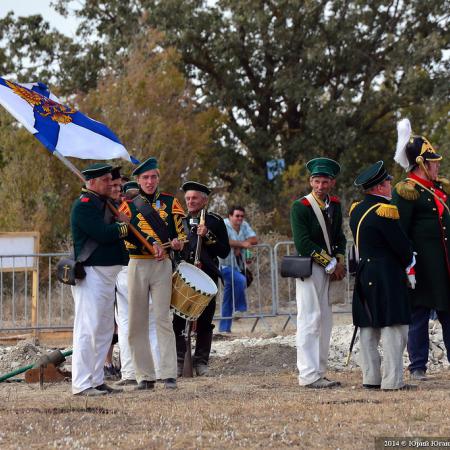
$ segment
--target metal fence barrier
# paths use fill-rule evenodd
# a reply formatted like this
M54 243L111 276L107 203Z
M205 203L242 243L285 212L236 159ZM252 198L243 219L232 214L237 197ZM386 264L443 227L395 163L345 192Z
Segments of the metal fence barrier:
M70 287L57 281L54 275L56 262L69 253L36 253L38 254L0 256L0 331L23 331L60 329L73 329L74 305ZM247 312L239 314L239 318L254 320L251 330L252 332L260 322L268 329L270 329L265 320L270 317L287 316L283 329L296 315L295 280L280 278L279 268L282 257L294 253L293 241L281 241L272 246L268 244L260 244L251 247L252 257L247 266L253 273L253 283L246 290ZM215 320L230 319L236 318L235 314L228 317L222 316L223 293L223 285L219 282ZM347 276L346 289L341 294L347 304L351 303L352 278ZM234 281L232 277L233 305L234 303Z
M260 321L267 329L268 327L264 319L268 317L274 317L276 314L276 306L275 302L276 294L275 290L276 280L276 275L274 271L273 250L269 244L259 244L251 247L252 257L246 266L252 273L254 278L252 284L245 290L245 294L247 303L247 310L244 314L239 314L239 318L250 319L255 319L251 330L252 332ZM237 315L225 316L222 315L223 298L223 284L219 282L218 302L218 306L214 320L233 319ZM232 275L231 280L232 303L235 305L235 291L234 278ZM234 264L234 258L232 258L232 274L235 268Z
M54 276L55 264L59 259L69 253L36 253L38 254L0 256L0 331L21 331L42 329L71 329L73 325L74 308L71 293L69 287L57 281ZM34 260L31 265L28 260Z

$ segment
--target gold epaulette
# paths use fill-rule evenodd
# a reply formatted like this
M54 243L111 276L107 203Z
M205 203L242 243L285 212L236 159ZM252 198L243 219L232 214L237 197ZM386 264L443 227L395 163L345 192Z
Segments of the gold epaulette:
M377 215L385 218L394 219L398 220L400 218L399 215L398 209L396 205L386 204L381 204L375 211Z
M407 200L416 200L418 199L420 195L418 191L417 191L415 187L415 183L410 181L402 181L398 183L397 183L395 187L395 189L400 196Z
M351 206L350 207L349 212L349 216L350 216L353 210L357 205L361 203L361 201L357 201L359 202L353 202Z
M315 262L324 267L325 267L329 264L332 259L332 257L328 255L326 251L322 250L319 254L318 252L314 250L311 254L311 256Z
M442 188L445 193L450 195L450 180L444 177L438 177L437 180L442 186Z

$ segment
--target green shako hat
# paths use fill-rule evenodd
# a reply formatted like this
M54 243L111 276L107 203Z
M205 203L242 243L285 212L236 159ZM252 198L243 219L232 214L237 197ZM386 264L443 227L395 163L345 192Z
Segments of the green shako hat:
M366 190L381 183L386 180L392 180L393 176L389 175L384 165L384 162L381 160L367 168L358 176L354 182L355 186L359 186Z
M89 180L97 178L109 173L111 173L112 167L113 166L103 163L94 163L89 166L83 170L81 171L84 176L86 180Z
M147 171L155 169L158 169L158 163L156 158L152 157L150 157L139 165L132 173L132 175L136 176Z
M125 192L126 192L133 189L139 190L139 185L137 182L133 181L129 181L124 184L122 189L124 193Z
M181 187L181 189L185 192L192 190L202 192L208 195L212 192L211 191L206 185L193 181L186 181Z
M306 163L306 167L309 172L311 177L319 176L323 176L328 177L333 179L336 178L340 171L340 165L335 161L331 159L323 157L318 157L320 158L315 158L311 160Z

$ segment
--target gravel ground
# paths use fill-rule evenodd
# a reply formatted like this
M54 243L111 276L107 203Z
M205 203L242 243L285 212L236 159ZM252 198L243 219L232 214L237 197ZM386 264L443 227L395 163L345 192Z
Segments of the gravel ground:
M225 373L230 375L245 373L272 373L294 371L296 366L295 334L280 335L270 332L257 337L251 336L240 337L223 335L215 335L211 355L211 368L213 374ZM37 344L31 340L21 342L14 346L0 346L0 375L12 371L20 367L34 363L43 353L54 349ZM329 369L334 370L344 370L353 329L353 325L343 324L333 328L329 357ZM430 353L429 372L435 372L449 367L442 339L442 330L438 322L430 321ZM359 356L359 340L357 339L350 362L349 368L356 368ZM405 350L404 361L406 366L408 362L408 357ZM70 359L69 357L65 369L70 369ZM118 354L116 345L116 359ZM69 347L60 350L69 350Z

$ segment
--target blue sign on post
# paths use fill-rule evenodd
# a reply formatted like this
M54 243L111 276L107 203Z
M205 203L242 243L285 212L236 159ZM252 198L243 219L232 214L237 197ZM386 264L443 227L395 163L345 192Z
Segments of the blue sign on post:
M267 174L267 178L270 182L271 181L283 172L285 168L285 160L283 159L274 159L266 162Z

